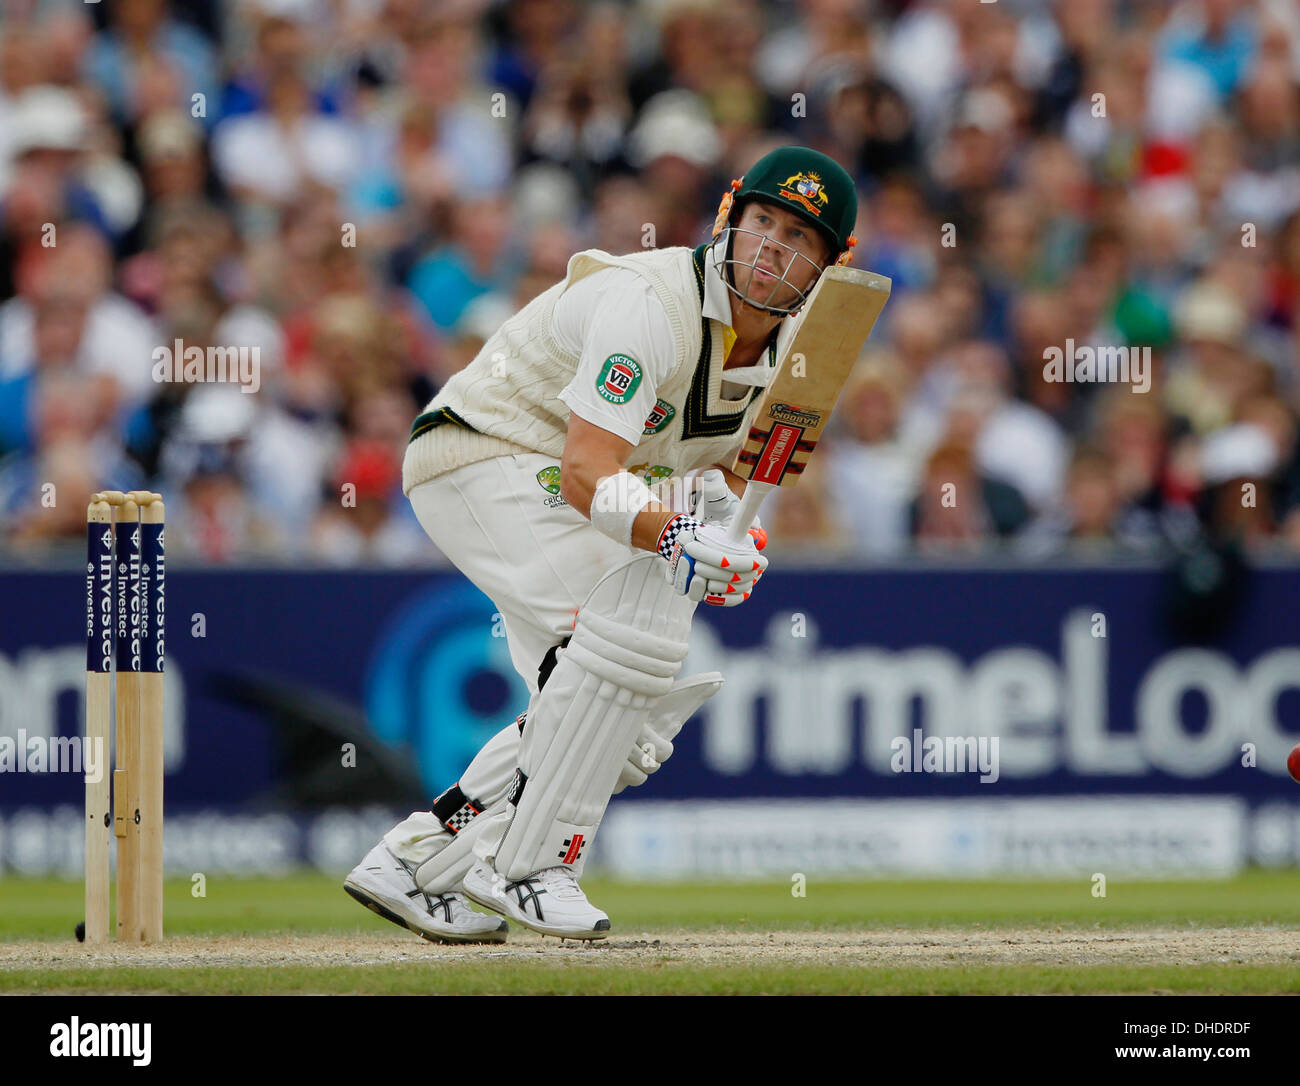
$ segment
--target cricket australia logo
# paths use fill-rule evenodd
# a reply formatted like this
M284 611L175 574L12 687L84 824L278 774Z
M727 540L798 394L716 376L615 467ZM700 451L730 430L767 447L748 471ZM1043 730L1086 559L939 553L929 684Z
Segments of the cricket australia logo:
M643 480L647 486L652 486L656 483L671 476L673 472L673 468L662 465L651 465L647 463L640 463L628 467L628 473Z
M552 496L544 499L543 504L548 508L555 508L561 506L567 506L567 500L560 496L561 486L561 468L557 465L550 465L538 472L536 477L539 485Z
M606 359L598 376L596 385L598 393L609 402L618 405L628 402L634 395L642 380L642 371L640 365L632 357L622 354L613 354Z
M538 472L536 477L539 485L551 495L558 495L561 489L560 476L560 467L556 465L550 465Z
M815 215L820 216L822 210L828 203L828 198L823 188L819 174L812 172L800 172L789 177L781 184L780 195L804 206Z
M817 427L821 422L821 415L816 412L807 410L785 403L776 403L770 408L769 417L775 421L808 428Z
M675 407L661 399L657 399L654 407L648 416L644 424L643 435L647 436L659 433L668 425L675 416Z

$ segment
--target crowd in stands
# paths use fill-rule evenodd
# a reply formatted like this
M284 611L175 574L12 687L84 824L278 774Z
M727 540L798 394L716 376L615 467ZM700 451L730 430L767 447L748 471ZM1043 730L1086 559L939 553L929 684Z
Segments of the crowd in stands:
M83 539L86 494L145 486L165 493L172 551L188 560L416 564L439 560L400 491L400 461L413 417L507 316L563 277L569 256L591 246L617 253L707 241L719 197L752 160L779 144L799 143L833 154L857 180L861 204L854 264L892 277L893 293L808 475L763 513L775 552L811 549L859 560L1004 551L1032 561L1068 552L1158 554L1199 535L1292 554L1300 550L1300 10L1292 0L248 0L196 2L13 0L0 23L0 553L37 554ZM202 348L257 349L259 387L155 380L155 350L178 342ZM1126 380L1061 380L1045 360L1087 352L1131 363Z

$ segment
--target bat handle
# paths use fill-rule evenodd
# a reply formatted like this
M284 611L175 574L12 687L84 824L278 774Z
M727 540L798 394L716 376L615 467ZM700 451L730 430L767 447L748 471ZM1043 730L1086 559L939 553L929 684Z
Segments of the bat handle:
M750 480L737 511L731 522L728 532L728 539L733 542L742 542L746 537L750 525L767 494L776 488L776 484L762 483Z

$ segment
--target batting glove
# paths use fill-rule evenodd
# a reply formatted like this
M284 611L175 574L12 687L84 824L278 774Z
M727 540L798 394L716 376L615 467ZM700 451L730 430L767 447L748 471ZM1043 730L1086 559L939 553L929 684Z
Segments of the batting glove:
M736 606L748 599L754 585L767 567L769 561L759 553L752 538L747 536L743 542L731 541L726 530L717 525L705 524L680 513L666 524L659 541L658 551L668 562L666 577L676 592L691 599L717 606Z
M718 469L709 469L695 478L691 496L689 514L704 524L714 524L728 529L738 510L741 501L727 484L723 472ZM767 534L762 528L759 518L755 516L748 530L758 549L762 550L767 542Z

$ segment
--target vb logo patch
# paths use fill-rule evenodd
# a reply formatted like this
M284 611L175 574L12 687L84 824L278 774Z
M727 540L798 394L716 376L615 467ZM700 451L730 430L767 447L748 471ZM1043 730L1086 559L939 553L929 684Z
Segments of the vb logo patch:
M645 421L643 435L647 436L659 433L669 424L675 415L675 409L672 405L661 399L657 399L654 407Z
M642 371L640 366L632 357L622 354L613 354L606 359L598 376L596 385L598 393L610 403L620 405L629 401L635 393L642 380Z

